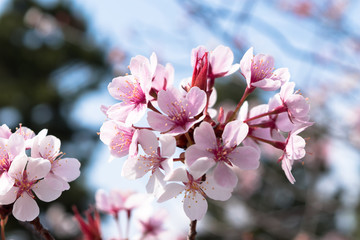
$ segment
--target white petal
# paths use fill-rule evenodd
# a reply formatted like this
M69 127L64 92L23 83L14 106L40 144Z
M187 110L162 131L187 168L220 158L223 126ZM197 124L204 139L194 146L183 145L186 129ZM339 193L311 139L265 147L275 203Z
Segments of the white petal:
M4 195L6 193L13 187L15 181L12 177L11 178L7 172L3 172L0 177L0 195Z
M96 192L95 196L95 200L97 209L101 210L102 211L110 211L111 207L109 201L107 193L102 189L100 189Z
M238 181L236 174L230 168L230 167L225 164L221 162L219 162L215 168L214 171L214 176L216 183L220 186L224 188L231 189L233 189L236 185Z
M50 161L45 159L39 158L31 158L31 156L28 160L28 164L26 168L28 179L33 180L35 180L43 178L49 173L51 169L51 165Z
M11 178L22 179L23 172L28 161L28 157L24 156L22 156L14 159L11 164L8 172L9 176L13 177Z
M206 181L201 184L201 187L208 197L215 200L224 201L228 200L231 196L232 189L229 189L223 188L216 184L213 175L209 174L207 174L206 179Z
M13 206L13 210L12 212L15 218L19 220L20 221L31 221L35 219L39 214L39 208L35 200L32 198L26 193L24 193L23 195L16 200Z
M61 141L57 137L50 135L48 136L46 136L40 143L39 150L42 158L50 159L55 157L60 151Z
M165 186L164 191L163 193L159 194L158 200L157 201L161 203L162 202L166 201L178 195L183 191L185 190L185 186L180 184L174 183L170 183Z
M195 220L201 220L204 216L207 210L208 206L207 202L203 196L199 193L195 191L189 191L191 192L187 192L187 194L184 198L184 203L183 207L186 214L192 221Z
M162 134L159 138L161 145L161 156L165 157L169 157L173 155L175 153L176 147L176 140L173 136L165 134Z
M18 190L18 187L14 187L13 185L13 187L9 189L7 193L3 195L0 195L0 205L5 205L13 203L16 199Z
M151 131L146 129L141 129L143 130L139 130L139 136L138 141L145 152L145 153L149 154L149 155L155 151L157 151L158 145L159 145L158 142L156 135Z
M70 182L76 179L80 176L80 163L77 159L73 158L62 158L64 159L59 159L55 161L52 165L52 172L56 175L62 178L68 182Z
M54 178L44 178L44 179L40 181L32 187L32 189L35 193L38 198L43 201L48 202L52 201L56 199L61 195L62 191L63 185L61 182Z
M195 179L197 179L204 175L207 171L215 165L215 161L212 159L205 157L197 159L189 168L189 171L194 178Z
M166 176L164 180L167 181L177 181L186 182L188 181L187 172L185 168L186 167L181 167L177 168L167 175Z

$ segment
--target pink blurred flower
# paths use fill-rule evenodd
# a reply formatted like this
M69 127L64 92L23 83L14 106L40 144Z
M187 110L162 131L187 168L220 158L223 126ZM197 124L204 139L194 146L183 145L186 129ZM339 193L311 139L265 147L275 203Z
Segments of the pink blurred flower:
M196 123L202 120L204 117L194 118L201 113L204 108L206 104L206 96L205 92L196 87L192 87L188 93L184 97L180 92L180 91L174 88L169 89L160 91L158 95L158 103L159 107L166 115L161 114L156 112L149 112L147 119L150 126L155 130L159 131L163 133L175 134L181 134L186 132Z
M198 165L199 159L207 159L200 162L202 165L204 161L208 161L211 166L215 165L214 176L216 183L222 187L232 189L236 186L237 182L236 174L233 172L232 167L234 165L242 169L256 169L259 165L260 153L255 149L249 146L237 147L244 140L248 133L248 125L239 120L236 120L228 123L225 127L221 139L216 137L215 133L211 125L206 122L201 123L201 125L195 129L194 136L195 144L190 146L185 153L185 161L188 166Z
M103 189L99 189L96 193L95 197L96 203L96 208L101 211L114 216L116 219L119 212L124 210L129 212L143 204L147 200L147 196L143 194L139 194L131 191L123 191L114 189L107 193Z
M279 88L286 82L290 80L290 74L287 68L279 68L273 72L274 68L274 60L272 56L261 54L253 55L253 48L251 47L244 55L240 62L240 67L241 71L245 78L247 82L247 88L251 89L252 88L258 87L264 90L269 91L277 90Z
M154 214L138 220L140 227L141 234L141 238L139 239L146 240L154 240L158 239L165 230L164 225L167 216L165 212L163 211L159 211Z

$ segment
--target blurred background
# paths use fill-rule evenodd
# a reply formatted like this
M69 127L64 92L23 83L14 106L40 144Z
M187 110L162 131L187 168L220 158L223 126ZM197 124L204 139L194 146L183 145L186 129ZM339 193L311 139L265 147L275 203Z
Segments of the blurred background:
M97 134L105 117L100 110L100 105L109 105L115 103L106 90L113 77L125 74L131 57L141 55L149 57L154 51L163 65L170 63L174 66L176 83L192 74L190 59L191 49L203 44L210 50L221 44L231 47L235 55L235 62L239 62L242 56L249 47L253 46L255 53L266 53L275 57L275 67L288 67L295 85L309 101L311 106L311 119L316 123L301 135L307 139L307 156L295 164L293 172L297 181L293 186L288 182L277 161L280 153L264 147L261 167L255 171L239 171L239 183L232 198L227 202L210 201L210 208L204 220L200 221L198 229L199 239L285 239L308 240L312 239L333 240L360 239L360 83L360 2L355 0L187 0L122 1L118 0L0 0L0 124L5 124L14 129L21 123L37 132L44 128L62 140L62 151L69 156L78 158L82 164L82 174L60 198L50 204L41 204L41 220L57 239L79 239L80 233L70 207L75 204L82 212L94 203L94 192L101 187L107 190L114 188L127 189L145 192L144 181L131 182L121 178L120 171L123 160L117 159L108 164L109 154L105 145L99 141ZM243 92L245 84L237 74L230 77L217 80L218 105L234 106ZM180 236L186 236L188 221L182 210L182 205L178 202L164 205L170 213L166 224ZM6 227L6 232L10 239L32 239L27 228L11 218ZM266 103L273 93L256 91L250 105ZM117 236L111 221L104 218L103 231L105 239Z

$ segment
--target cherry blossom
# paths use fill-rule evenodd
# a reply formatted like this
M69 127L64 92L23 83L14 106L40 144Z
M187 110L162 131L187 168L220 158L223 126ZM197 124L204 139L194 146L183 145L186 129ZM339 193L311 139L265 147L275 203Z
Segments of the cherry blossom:
M117 157L123 157L129 154L132 156L137 154L137 146L138 132L135 128L131 127L127 127L124 123L117 121L111 120L107 120L109 121L104 122L100 130L100 140L105 144L109 146L110 152L112 156Z
M253 48L251 47L244 55L240 62L240 67L241 71L245 78L247 82L247 87L249 89L258 87L264 90L268 91L272 91L277 89L281 87L285 82L289 81L290 77L289 72L287 68L280 68L274 71L274 60L272 56L261 54L253 55Z
M13 185L15 181L8 173L11 165L13 161L17 158L25 156L25 141L23 137L16 134L12 134L8 139L0 139L0 195L4 194L9 191L9 190Z
M239 147L238 145L244 140L248 133L248 125L239 120L236 120L228 123L225 127L221 139L217 138L211 125L204 121L200 126L196 128L194 134L195 144L186 149L185 156L185 161L188 166L197 165L198 160L205 157L213 167L215 164L214 175L216 183L222 187L232 189L236 186L237 182L236 174L231 169L234 165L242 169L256 169L259 165L259 160L260 156L258 151L252 147L246 146Z
M161 170L165 171L165 173L169 172L172 168L173 159L170 157L174 154L176 146L175 138L169 135L161 135L159 138L161 144L160 148L156 135L152 131L144 129L139 131L139 143L146 154L134 157L129 157L124 164L122 171L122 175L130 179L136 179L144 176L148 172L152 172L148 183L146 187L148 193L153 193L156 189L156 187L161 187L164 183L164 174Z
M232 189L223 188L216 184L212 175L209 174L208 173L204 179L203 176L209 168L209 166L205 161L204 164L201 164L201 169L197 169L196 173L192 173L191 169L186 170L184 166L176 169L166 177L166 181L176 181L170 183L166 185L162 194L158 197L158 202L163 202L179 195L180 193L185 192L184 196L183 205L184 210L186 215L192 220L199 220L203 218L207 210L208 206L205 198L208 197L217 200L224 201L228 200L231 196ZM180 183L174 183L176 182L182 182Z
M39 215L39 207L34 199L36 195L41 200L47 202L57 199L61 194L62 183L53 179L49 179L43 178L50 172L51 166L50 161L40 158L33 158L24 156L19 158L14 159L10 167L8 174L15 180L14 184L8 192L0 196L0 204L5 205L14 203L12 213L15 218L21 221L31 221Z
M61 140L51 135L47 136L43 136L45 132L41 132L38 136L34 138L33 147L32 146L31 156L35 158L43 158L49 160L51 164L51 168L50 173L45 178L54 178L58 181L62 182L63 186L63 190L68 190L70 187L68 183L77 179L80 175L80 163L77 159L73 158L62 158L63 153L60 150Z
M131 75L117 77L113 79L108 88L110 95L121 102L109 107L106 112L106 115L111 119L123 122L128 125L138 122L144 115L146 111L148 101L152 98L149 94L151 87L151 81L157 65L156 55L153 54L150 61L146 58L142 56L137 56L131 59L129 69L130 67Z
M298 160L304 157L306 153L305 149L304 149L306 144L305 140L300 136L298 134L303 131L308 127L312 125L312 123L308 123L310 124L299 126L289 133L285 143L284 151L283 155L279 158L279 161L281 161L281 165L283 170L284 171L286 176L291 183L294 184L295 180L291 172L293 163L294 163L294 160Z
M130 191L123 191L115 189L111 190L108 194L104 189L99 189L96 193L95 197L97 209L101 211L114 216L117 217L119 212L123 210L126 211L130 211L144 203L147 199L147 195L137 193Z
M163 133L175 134L181 134L186 132L196 123L202 120L204 117L194 118L201 113L204 108L206 104L206 96L205 92L201 90L197 87L193 87L184 97L180 91L174 88L169 89L160 91L158 95L158 103L159 107L166 115L161 114L157 112L149 112L147 119L149 124L154 130L159 131Z

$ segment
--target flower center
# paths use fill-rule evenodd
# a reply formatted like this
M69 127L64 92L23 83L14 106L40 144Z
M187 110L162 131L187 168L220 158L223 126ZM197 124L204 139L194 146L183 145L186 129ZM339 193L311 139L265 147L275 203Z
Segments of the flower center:
M2 158L0 160L0 176L3 172L7 172L8 171L10 167L10 163L9 158L7 153L6 155L2 156Z
M184 105L180 99L180 101L176 101L172 103L171 102L171 107L169 112L168 113L169 118L177 125L180 126L184 126L188 121L189 123L189 118L188 116L192 113L187 111L186 107L189 105L187 104Z
M232 164L229 159L227 155L233 151L233 149L232 148L228 148L224 146L224 145L220 139L217 139L217 145L216 147L212 149L213 148L207 148L207 151L212 153L213 155L214 153L214 158L215 162L224 162L232 166Z
M121 95L120 93L120 96L122 100L122 101L128 104L131 103L135 104L146 103L146 98L144 93L141 88L140 83L136 80L133 82L128 81L130 80L126 80L125 92L124 89Z
M268 61L267 60L264 64L263 59L259 59L261 60L257 62L252 61L251 68L251 82L256 82L261 80L267 78L271 77L272 73L273 69L274 71L273 65L272 67Z
M22 179L17 178L16 177L14 186L19 188L17 194L17 198L21 196L25 192L30 196L33 198L35 197L31 190L33 186L37 181L35 180L30 180L29 181L26 170L25 172L24 170L23 174Z

